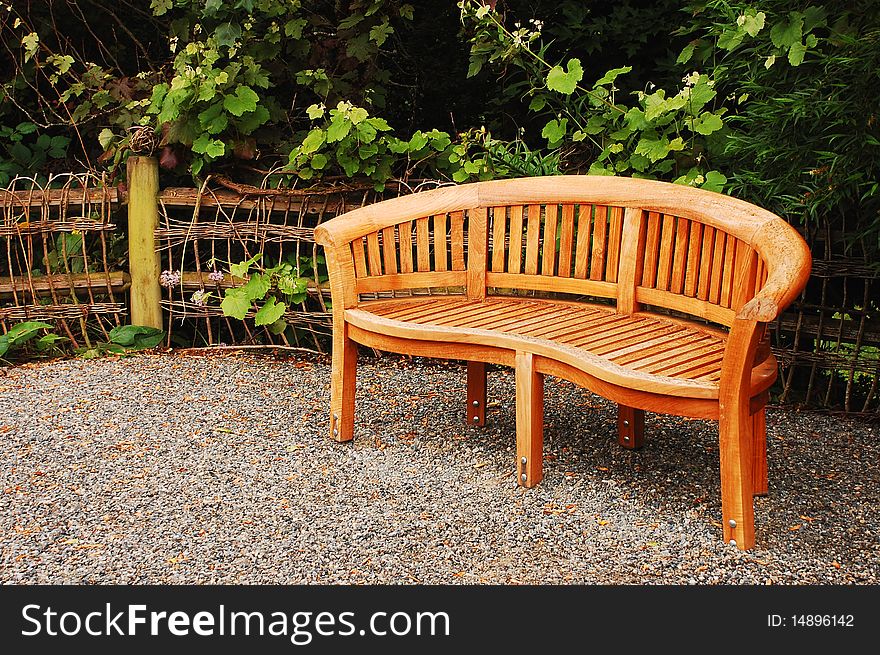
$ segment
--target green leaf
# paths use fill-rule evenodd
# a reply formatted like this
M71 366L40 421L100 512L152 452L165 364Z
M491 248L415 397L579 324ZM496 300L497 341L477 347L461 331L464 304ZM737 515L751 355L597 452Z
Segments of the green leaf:
M689 89L687 103L688 101L690 111L697 112L717 95L713 87L709 85L709 81L708 77L701 75L697 83Z
M151 0L150 8L155 16L161 16L165 14L172 9L173 5L173 0Z
M697 42L693 41L685 46L677 57L676 64L684 64L690 61L693 56Z
M318 153L312 157L310 161L310 165L313 169L320 170L326 166L328 162L328 158L324 154Z
M18 345L27 342L37 334L40 329L54 329L53 325L44 322L34 321L26 321L15 325L3 336L7 341L9 347Z
M240 119L236 121L237 126L240 132L244 134L249 134L265 123L270 119L270 115L268 109L260 104L254 111L245 113Z
M801 44L802 40L803 15L798 12L790 12L789 16L790 20L786 23L779 23L774 26L770 33L771 40L774 46L778 48L789 48L796 44Z
M52 333L50 333L39 338L35 343L37 351L44 352L51 350L58 341L67 341L69 338Z
M367 120L368 124L378 131L389 131L392 129L385 119L374 117Z
M376 47L369 39L369 35L366 32L348 40L346 48L346 54L354 58L363 63L369 61L376 51Z
M693 130L698 133L704 135L709 135L719 130L723 127L723 122L720 117L710 112L704 112L693 122Z
M798 42L798 43L793 44L789 50L788 56L788 60L791 65L795 67L799 66L803 62L807 47L802 43Z
M399 15L404 19L412 21L414 17L414 7L410 4L402 4L399 9Z
M165 333L162 329L146 326L128 325L114 327L109 334L110 343L127 348L139 349L154 348L162 342Z
M583 69L580 60L576 58L571 58L567 64L567 70L563 70L561 66L554 66L547 75L546 82L548 89L567 95L572 94L583 77Z
M32 32L21 38L21 44L25 51L24 58L24 62L29 61L36 53L39 48L39 37L36 32Z
M258 253L249 259L236 264L232 264L230 267L230 275L239 278L244 278L248 273L251 266L262 257L262 253Z
M228 124L228 119L223 110L223 103L218 101L209 106L207 109L199 113L198 117L201 127L209 134L217 134L225 130Z
M759 12L754 15L745 15L743 18L743 23L742 27L749 36L754 37L764 28L766 16L763 12Z
M234 94L228 95L224 98L223 105L227 111L235 116L239 117L246 113L256 109L259 98L258 94L249 87L242 85L237 87Z
M238 39L241 37L242 31L240 25L231 22L227 22L218 26L214 32L214 36L219 46L233 47Z
M323 117L325 113L325 107L321 104L311 104L306 110L308 117L312 120L316 120Z
M529 104L528 109L536 112L541 111L546 105L547 101L546 96L542 95L537 95L532 98Z
M374 141L377 135L376 129L371 125L368 120L357 125L356 128L357 137L360 142L366 143L370 143Z
M224 298L220 306L224 315L235 318L239 320L243 320L251 306L251 302L247 298L241 288L236 288L232 289L226 289Z
M369 114L367 110L363 108L359 107L355 107L351 109L349 115L349 119L353 125L357 125L361 123L367 119Z
M197 153L206 155L212 158L216 158L222 156L225 152L226 147L224 142L218 139L212 139L208 134L203 134L193 142L192 150Z
M357 12L340 21L339 26L338 26L340 30L345 30L354 27L364 19L364 14Z
M284 28L285 36L292 39L301 39L303 31L308 22L305 19L299 18L301 19L292 19L285 24Z
M326 142L331 143L340 141L348 135L351 129L352 125L351 121L343 114L338 114L332 119L330 124L327 129L326 136Z
M301 152L307 155L316 152L325 142L326 136L324 130L317 128L309 132L309 133L303 141L300 147Z
M409 142L409 148L410 152L417 152L423 149L427 144L428 140L425 134L420 131L414 133Z
M559 120L553 119L547 122L542 130L542 136L546 138L550 147L554 147L554 144L558 144L565 136L567 132L567 128L568 118L563 118Z
M283 315L286 310L286 304L283 302L276 302L275 296L269 296L266 301L256 314L254 320L256 326L271 325L278 321Z
M705 177L705 181L701 186L701 188L717 192L721 192L728 178L718 171L709 171Z
M391 34L393 34L394 30L387 21L377 25L376 25L370 29L369 34L370 39L378 46L382 46Z
M268 275L254 274L248 279L247 283L240 288L246 299L249 301L262 300L271 287L271 284Z
M740 45L745 36L745 31L741 29L728 29L723 31L718 40L718 48L728 51L732 51Z
M614 82L618 76L628 73L632 70L632 66L624 66L624 67L612 69L605 73L606 74L593 85L596 87L607 84L610 84Z
M103 128L98 136L98 141L103 150L107 150L113 141L115 136L112 130L108 128Z
M268 326L269 332L274 335L281 335L285 331L288 326L287 322L283 319L279 319L273 323Z
M645 136L642 137L636 147L635 152L637 154L643 155L649 159L652 163L664 159L671 150L669 139L665 136L655 139Z

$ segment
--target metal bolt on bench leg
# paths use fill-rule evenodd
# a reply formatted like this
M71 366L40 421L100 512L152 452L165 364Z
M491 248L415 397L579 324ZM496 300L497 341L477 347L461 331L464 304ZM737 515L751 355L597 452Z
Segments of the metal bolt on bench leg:
M473 422L478 423L479 421L479 416L474 416L473 418Z
M527 480L527 475L526 473L522 473L521 476L521 480L524 482L528 481Z
M736 540L732 539L729 542L730 545L735 547L737 544Z
M522 465L526 465L528 460L527 461L527 457L523 456L521 459L521 463Z
M624 420L623 423L624 427L629 427L630 424L628 420Z
M735 520L731 519L728 523L731 528L736 528L737 524L737 523Z
M480 403L478 400L474 400L472 403L473 406L475 407L479 407Z

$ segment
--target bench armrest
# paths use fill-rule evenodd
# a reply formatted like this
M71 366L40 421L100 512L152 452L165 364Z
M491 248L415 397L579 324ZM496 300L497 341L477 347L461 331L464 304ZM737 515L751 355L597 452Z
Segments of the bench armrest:
M764 323L772 322L801 292L806 285L811 270L812 260L809 248L794 228L781 220L777 220L766 224L759 229L754 236L752 245L761 254L765 249L774 256L764 258L769 273L765 283L755 296L741 307L737 315L738 320L753 321Z

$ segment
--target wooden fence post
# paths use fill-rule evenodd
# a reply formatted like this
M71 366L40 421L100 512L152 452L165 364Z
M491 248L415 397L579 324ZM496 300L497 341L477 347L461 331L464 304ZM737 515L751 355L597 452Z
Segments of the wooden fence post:
M154 157L130 156L127 162L128 190L128 213L129 263L131 280L130 297L130 314L131 324L159 328L163 327L160 284L161 264L160 256L156 249L154 232L158 224L158 162Z

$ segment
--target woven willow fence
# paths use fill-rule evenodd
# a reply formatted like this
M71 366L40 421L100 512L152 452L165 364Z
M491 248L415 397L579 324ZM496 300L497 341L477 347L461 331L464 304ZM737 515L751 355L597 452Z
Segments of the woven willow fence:
M101 178L93 175L61 175L51 177L44 186L33 179L17 178L0 194L2 221L0 229L0 323L5 334L13 323L29 320L55 322L59 333L67 337L74 346L89 345L92 339L107 339L109 329L120 324L120 316L126 313L125 294L130 282L129 274L121 269L115 254L124 237L113 220L118 199L116 190L105 186Z
M286 258L306 258L315 265L321 254L312 237L313 227L343 212L386 197L418 190L401 185L380 196L371 190L344 186L326 191L258 189L208 183L201 189L164 188L152 199L151 252L155 260L147 276L132 268L138 258L128 251L126 238L133 229L132 195L103 185L98 177L87 175L55 177L44 190L32 180L17 179L1 195L4 219L0 235L0 326L4 331L20 320L46 320L76 346L107 338L108 329L123 323L146 324L141 317L155 315L167 333L166 344L173 347L226 346L276 346L326 353L330 344L329 290L319 265L312 266L306 298L298 305L287 308L284 318L294 329L278 335L254 325L252 311L244 321L224 317L219 305L226 289L244 282L228 275L229 265L261 253L267 266ZM880 274L862 257L840 257L840 239L826 230L806 234L815 258L811 281L801 298L771 327L773 349L782 367L774 398L780 403L880 416ZM153 313L137 307L144 302L138 284L154 290L158 305ZM159 287L159 271L179 273L179 281L167 288ZM211 293L207 303L193 302L193 293Z

